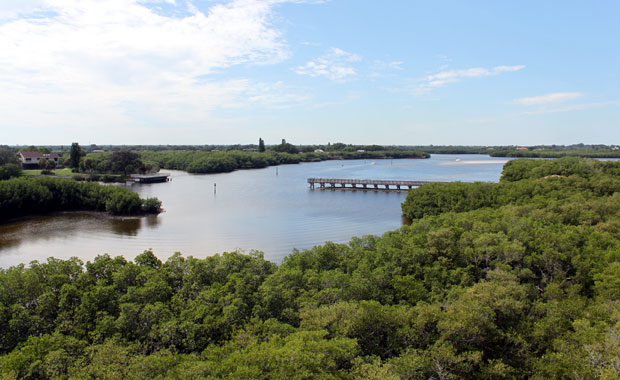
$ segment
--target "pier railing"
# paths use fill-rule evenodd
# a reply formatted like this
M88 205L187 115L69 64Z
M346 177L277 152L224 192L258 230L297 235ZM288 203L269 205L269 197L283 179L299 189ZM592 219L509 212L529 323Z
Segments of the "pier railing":
M351 190L357 189L362 190L402 191L439 181L398 180L361 179L349 179L327 178L308 178L307 181L311 189L315 189L318 183L319 189L328 189Z

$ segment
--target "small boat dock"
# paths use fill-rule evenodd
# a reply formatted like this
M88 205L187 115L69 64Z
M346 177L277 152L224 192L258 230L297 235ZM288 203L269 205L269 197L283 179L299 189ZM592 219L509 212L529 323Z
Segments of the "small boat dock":
M137 183L154 183L167 182L169 178L169 173L154 173L150 174L131 174L130 181Z
M385 191L408 191L409 189L440 181L397 180L362 179L345 179L323 178L308 178L307 182L310 186L310 189L315 189L317 184L319 185L318 189L323 190L327 189L336 190L362 190Z

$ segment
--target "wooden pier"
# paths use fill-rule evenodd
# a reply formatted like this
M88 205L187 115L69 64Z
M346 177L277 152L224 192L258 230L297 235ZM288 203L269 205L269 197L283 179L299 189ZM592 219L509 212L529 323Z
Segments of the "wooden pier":
M169 173L153 173L151 174L132 174L130 177L130 181L137 183L151 183L166 182L169 177Z
M307 182L310 185L310 189L315 189L317 184L321 190L327 189L338 190L362 190L385 191L408 191L409 189L440 181L396 180L359 179L345 179L323 178L308 178Z

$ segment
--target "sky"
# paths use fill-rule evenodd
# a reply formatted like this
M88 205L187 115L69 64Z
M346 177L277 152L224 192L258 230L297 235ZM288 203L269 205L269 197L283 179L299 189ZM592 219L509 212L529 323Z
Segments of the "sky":
M262 137L269 146L284 139L294 144L322 144L338 142L357 144L406 145L516 145L591 143L620 144L620 0L562 1L328 0L0 0L0 144L12 145L125 144L250 144Z

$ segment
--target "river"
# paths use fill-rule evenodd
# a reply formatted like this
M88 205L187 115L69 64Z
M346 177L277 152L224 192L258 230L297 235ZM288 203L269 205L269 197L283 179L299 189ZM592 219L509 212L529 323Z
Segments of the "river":
M133 218L116 218L94 213L70 213L35 217L0 225L0 267L7 267L36 260L43 262L50 256L65 259L75 256L87 262L100 254L121 255L130 259L150 248L162 261L177 251L186 256L203 257L227 251L239 250L247 252L253 249L263 251L266 259L279 262L294 249L306 249L329 241L345 243L352 237L370 234L380 235L387 231L399 228L402 224L400 205L407 193L363 191L311 190L305 180L311 177L372 179L398 179L452 181L498 181L505 159L479 155L433 155L430 159L326 161L210 175L194 175L179 171L170 171L172 181L158 184L131 185L131 189L144 197L156 196L163 202L164 212L156 216Z

